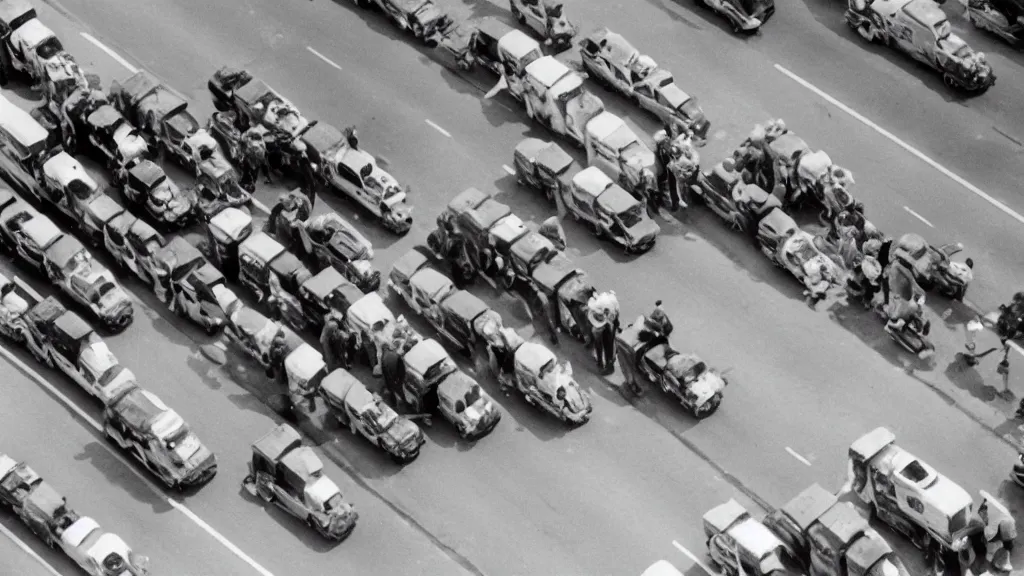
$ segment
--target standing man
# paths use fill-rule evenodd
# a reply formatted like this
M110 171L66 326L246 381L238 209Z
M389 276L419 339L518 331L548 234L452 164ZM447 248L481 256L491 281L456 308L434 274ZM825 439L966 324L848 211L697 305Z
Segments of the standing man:
M346 344L339 319L331 313L327 318L319 339L328 371L331 372L346 364L344 360L345 353L341 348Z
M385 343L381 361L382 370L385 382L385 398L391 396L391 405L397 407L402 396L402 388L404 384L406 376L406 368L403 359L395 348L395 343Z

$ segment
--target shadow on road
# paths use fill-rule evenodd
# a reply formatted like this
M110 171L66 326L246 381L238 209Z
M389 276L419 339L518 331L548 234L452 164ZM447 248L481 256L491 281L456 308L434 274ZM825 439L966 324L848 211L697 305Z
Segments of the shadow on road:
M97 442L90 442L83 447L82 451L73 458L80 462L87 461L104 475L109 483L121 487L136 501L150 505L156 514L168 512L173 509L166 499L154 493L130 471L126 470L114 455L113 450L119 450L114 445L104 446ZM130 466L135 466L135 460L125 456Z

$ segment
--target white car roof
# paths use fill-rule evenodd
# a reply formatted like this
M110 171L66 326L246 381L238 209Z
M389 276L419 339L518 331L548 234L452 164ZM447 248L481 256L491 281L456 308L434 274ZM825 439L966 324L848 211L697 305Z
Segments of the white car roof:
M78 360L94 374L98 376L103 374L109 369L119 364L118 360L103 340L94 343L84 350Z
M596 198L608 188L614 184L613 180L597 167L589 167L573 175L573 183L579 188Z
M0 96L0 125L21 144L26 147L30 147L37 143L45 141L48 137L48 132L29 114L2 96Z
M82 165L73 157L63 151L48 160L43 166L44 173L47 177L57 181L63 187L67 187L73 180L80 180L92 189L98 188L97 184L87 173Z
M2 479L14 469L18 464L18 462L9 456L5 454L0 453L0 479Z
M240 246L240 254L247 254L267 264L272 260L285 251L284 247L269 235L263 232L259 232L246 239Z
M210 219L210 227L214 234L221 240L232 239L236 239L243 229L251 224L252 220L251 216L238 208L228 207L219 212Z
M42 215L38 215L22 224L21 232L39 247L45 247L55 239L63 234L59 227L47 217Z
M515 361L521 364L529 370L535 375L538 374L543 366L549 362L556 359L555 355L549 349L542 345L531 342L525 342L515 351Z
M285 369L288 374L294 374L303 379L309 379L325 366L325 362L321 353L307 343L303 343L285 358Z
M37 18L33 18L14 31L12 35L23 41L26 46L33 48L49 38L55 36L54 32L47 27Z
M532 51L540 49L540 43L520 30L513 30L503 36L498 41L498 48L504 51L517 60L522 58Z
M535 79L546 88L550 88L556 84L562 77L572 72L566 65L551 56L545 56L535 61L526 67L526 73Z
M306 485L305 490L306 495L315 503L322 505L333 496L340 494L340 490L336 484L326 476L321 476L312 483Z
M88 553L89 557L98 565L102 566L105 558L114 553L120 556L127 561L131 552L126 543L117 535L110 533L105 533L99 537L97 541L90 546Z
M676 567L666 560L659 560L644 571L640 576L684 576Z
M76 548L92 533L100 528L99 524L91 518L87 517L82 517L65 530L60 539L69 547Z
M600 114L589 121L586 127L587 132L595 139L601 141L625 125L625 121L616 115L607 111L605 111Z

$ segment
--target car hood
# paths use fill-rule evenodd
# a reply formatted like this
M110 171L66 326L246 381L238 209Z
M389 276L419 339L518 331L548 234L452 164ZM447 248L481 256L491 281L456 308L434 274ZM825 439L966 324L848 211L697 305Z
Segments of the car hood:
M415 14L416 18L423 25L428 28L439 20L443 15L440 9L432 2L426 2Z
M467 425L471 429L475 429L484 426L493 420L497 414L497 408L493 401L488 398L481 397L473 404L465 409L459 416Z
M401 446L406 444L413 440L418 440L422 436L422 432L413 422L406 418L400 417L395 422L384 434L385 437L396 445Z
M116 286L106 293L96 304L96 306L102 314L114 313L125 306L130 305L130 301L126 292L120 286Z
M631 242L638 242L650 236L657 236L660 232L660 227L654 220L647 218L643 218L640 222L627 230L627 239Z
M695 399L694 406L701 406L713 397L714 395L723 391L725 386L725 382L719 374L711 370L706 370L698 379L691 383L686 388L687 392Z

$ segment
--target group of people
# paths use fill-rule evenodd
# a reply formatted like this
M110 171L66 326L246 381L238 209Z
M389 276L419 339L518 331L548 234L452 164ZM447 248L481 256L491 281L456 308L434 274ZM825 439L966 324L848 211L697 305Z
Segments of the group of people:
M660 208L666 208L672 212L688 206L689 186L694 183L699 169L699 155L696 150L692 131L678 123L670 123L654 134L655 148L655 157L657 164L658 176L657 186L658 194L648 200L648 211L652 217L660 212Z

